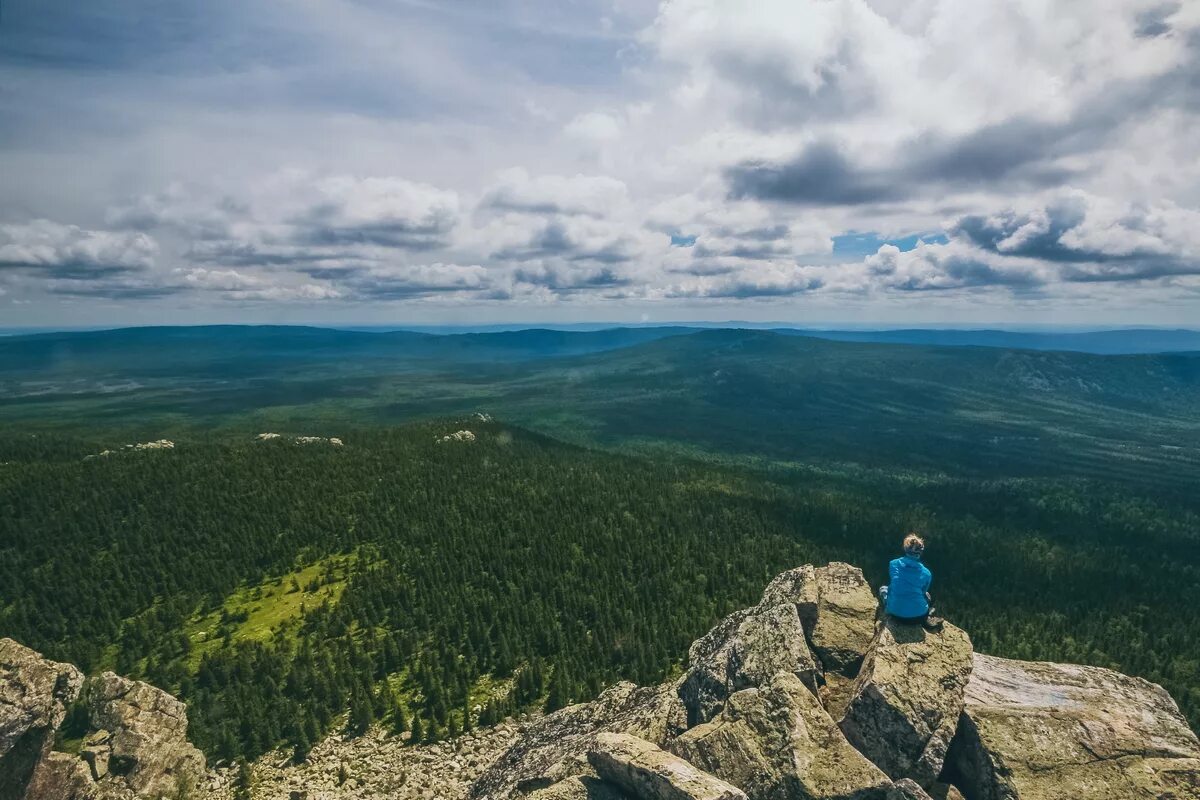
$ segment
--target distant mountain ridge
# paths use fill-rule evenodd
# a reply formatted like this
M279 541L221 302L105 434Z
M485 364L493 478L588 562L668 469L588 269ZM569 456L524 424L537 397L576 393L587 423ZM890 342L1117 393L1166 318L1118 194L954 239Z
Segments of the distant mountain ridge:
M556 353L609 349L669 336L708 330L761 330L787 335L851 342L1053 350L1110 355L1200 351L1200 330L1177 328L1125 328L1082 331L1009 330L996 328L913 328L845 329L747 323L711 324L690 323L615 325L448 326L420 326L388 328L292 325L235 325L157 326L63 331L0 329L0 338L23 340L38 338L44 342L77 342L153 338L169 341L192 340L206 336L240 336L245 332L280 337L292 334L310 343L323 341L343 344L414 343L426 338L475 343L486 342L511 350L537 352L539 348Z
M68 421L84 413L148 426L157 417L188 426L225 424L253 412L267 431L277 413L286 423L342 415L360 426L482 410L573 443L611 447L671 446L726 456L925 470L983 477L1090 477L1176 490L1200 479L1200 352L1103 355L1067 351L845 341L762 329L617 328L598 331L531 330L447 335L274 326L216 326L50 334L0 339L0 418ZM162 438L152 424L144 435Z
M990 329L967 330L957 329L896 329L865 331L847 330L817 330L778 328L772 329L781 333L842 341L953 346L968 346L1039 350L1056 350L1108 355L1200 351L1200 331L1184 329L1124 329L1081 332L1033 332Z

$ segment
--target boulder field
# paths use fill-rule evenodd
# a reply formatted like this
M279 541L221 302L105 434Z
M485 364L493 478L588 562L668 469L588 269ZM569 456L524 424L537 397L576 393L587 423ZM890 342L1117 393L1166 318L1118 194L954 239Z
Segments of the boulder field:
M947 800L1200 800L1200 744L1167 692L1155 684L1097 667L1014 661L974 653L968 633L948 623L937 632L891 622L880 614L875 594L857 567L837 563L792 569L771 581L758 605L731 614L690 647L687 671L677 680L657 687L613 686L594 701L565 708L531 723L517 740L471 787L472 800Z

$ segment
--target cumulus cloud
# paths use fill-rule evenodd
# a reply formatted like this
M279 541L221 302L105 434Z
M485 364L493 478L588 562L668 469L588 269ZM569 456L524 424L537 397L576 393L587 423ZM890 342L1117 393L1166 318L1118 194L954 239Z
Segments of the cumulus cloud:
M458 219L458 199L455 193L397 178L356 178L345 176L335 176L311 183L311 195L301 199L301 206L287 222L292 226L291 237L302 244L321 246L365 245L421 251L436 249L445 245Z
M0 280L10 292L91 295L132 302L193 297L214 302L590 302L600 318L608 302L636 300L683 308L756 299L787 311L818 297L882 304L916 297L948 304L1007 297L1010 308L1058 296L1130 298L1191 291L1200 257L1200 171L1192 143L1200 115L1200 5L1169 0L1110 0L1101 13L1086 4L943 0L662 0L658 4L580 2L534 14L509 0L467 13L443 4L351 4L334 16L314 7L293 16L221 0L187 31L153 13L145 47L117 4L104 0L100 24L120 50L72 61L89 43L83 23L32 42L20 62L0 47L0 76L16 93L0 97L0 167L14 188L0 195ZM870 244L850 250L843 245L851 234ZM79 64L107 71L103 85ZM59 110L33 97L64 97ZM240 30L259 32L248 49Z
M621 124L612 114L598 111L590 111L578 115L565 126L564 131L569 137L596 144L602 144L618 139L621 135Z
M480 205L480 210L541 214L585 215L595 217L603 217L620 212L629 201L626 184L610 176L577 174L572 176L550 175L531 176L524 168L516 167L501 172L495 184L488 189Z
M1018 209L1010 208L988 215L965 215L954 222L949 231L985 253L1010 258L1034 259L1055 266L1060 279L1078 281L1139 280L1200 273L1200 212L1165 202L1151 205L1123 203L1074 191L1042 205Z
M0 225L0 269L20 269L34 271L52 278L85 280L108 274L132 272L150 267L158 251L156 242L146 234L83 229L73 225L65 225L43 219L20 225Z
M354 271L345 276L339 284L354 296L361 299L392 300L463 294L473 296L491 289L488 271L479 265L435 264L398 267L377 267L361 271Z

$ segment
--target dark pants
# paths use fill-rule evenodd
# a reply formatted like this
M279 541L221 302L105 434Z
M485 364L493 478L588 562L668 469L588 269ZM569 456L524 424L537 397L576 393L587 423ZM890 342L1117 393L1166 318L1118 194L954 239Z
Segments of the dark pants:
M925 625L928 620L928 613L914 617L903 617L892 614L888 615L892 620L900 624L917 625Z

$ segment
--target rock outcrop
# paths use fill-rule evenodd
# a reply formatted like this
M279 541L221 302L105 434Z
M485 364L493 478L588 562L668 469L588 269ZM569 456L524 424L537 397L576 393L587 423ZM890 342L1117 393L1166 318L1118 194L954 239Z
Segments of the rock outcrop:
M838 561L815 570L817 582L817 611L810 635L813 648L825 671L853 676L862 662L874 637L878 603L875 595L859 568Z
M545 717L529 727L521 738L476 783L472 790L473 796L490 800L507 800L533 790L548 787L562 779L586 772L588 751L595 745L597 736L602 732L629 733L657 745L663 743L685 730L685 714L676 684L654 687L637 687L630 683L619 683L609 688L594 701L567 707Z
M778 672L785 671L796 675L815 692L819 670L806 642L805 632L794 603L781 602L736 612L725 619L706 635L692 644L689 653L689 667L681 688L689 726L706 722L718 714L732 692L762 685Z
M952 746L948 771L971 800L1045 800L1068 797L1077 800L1116 800L1120 798L1200 798L1200 745L1168 693L1156 684L1097 667L1006 660L976 653L959 734Z
M751 800L999 800L1167 800L1200 800L1200 745L1166 692L1154 684L1098 668L1010 661L974 654L968 634L948 623L939 633L879 620L876 596L857 568L838 564L793 569L771 581L758 605L730 615L692 645L686 674L674 683L642 688L620 683L593 702L570 707L529 724L515 743L471 786L474 800L662 800L700 800L735 791Z
M174 797L196 784L204 769L204 756L186 740L187 722L184 704L159 689L109 673L86 680L76 667L51 661L10 639L0 640L0 800L96 800ZM71 706L78 702L86 710L87 726L79 755L52 751L55 740Z
M895 624L889 621L881 624L858 676L839 725L849 742L895 780L910 778L925 786L932 785L940 774L963 707L965 690L972 670L972 645L965 632L947 623L940 632L930 632L919 626Z
M762 686L733 693L721 714L710 722L691 728L668 745L671 750L703 769L745 790L751 800L767 800L771 798L882 798L891 782L886 775L846 741L839 729L810 690L791 672L781 672Z
M137 794L150 797L166 795L197 779L204 769L204 756L185 738L188 724L185 705L162 690L145 683L131 680L107 672L88 681L82 698L88 710L91 732L87 737L81 754L91 767L93 780L119 784Z
M84 680L82 673L73 666L44 659L36 652L10 639L0 639L0 800L22 800L25 790L39 764L49 755L57 732L66 716L68 707L79 696Z
M587 776L576 776L561 781L549 787L533 792L530 796L530 800L630 800L629 796L613 785L597 777Z
M626 734L603 733L598 736L595 745L588 755L588 761L602 779L615 785L640 800L747 800L746 794L739 789L646 741Z

